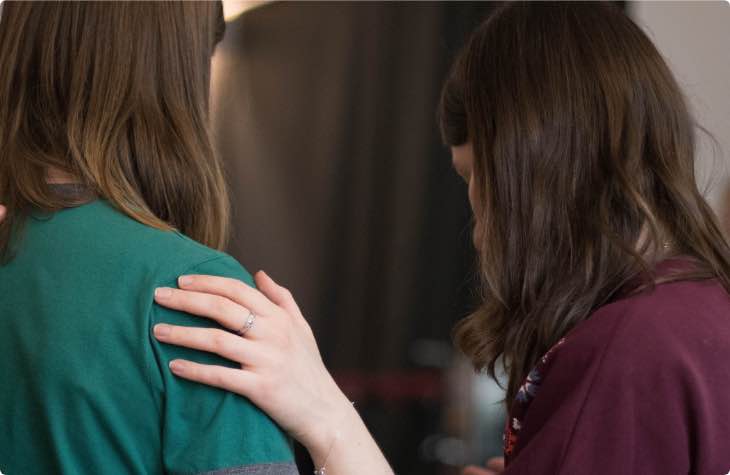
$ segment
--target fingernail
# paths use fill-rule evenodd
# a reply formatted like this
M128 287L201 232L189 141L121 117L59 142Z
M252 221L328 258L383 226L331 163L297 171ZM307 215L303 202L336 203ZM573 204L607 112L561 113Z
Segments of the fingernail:
M180 287L191 285L193 282L193 277L189 276L182 276L178 278L178 283Z
M170 332L171 329L169 325L163 324L159 324L155 325L153 330L156 337L165 337L169 336Z
M184 371L184 365L181 361L174 360L169 363L169 367L171 371L178 374L182 374Z
M172 296L172 292L170 288L157 288L155 291L155 297L158 299L166 299Z

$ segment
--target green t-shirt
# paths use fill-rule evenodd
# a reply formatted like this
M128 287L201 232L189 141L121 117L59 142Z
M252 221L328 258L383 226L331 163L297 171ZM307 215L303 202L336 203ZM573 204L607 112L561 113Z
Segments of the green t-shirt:
M243 397L178 378L167 369L170 359L183 358L199 362L232 365L216 356L160 343L151 334L152 325L162 322L184 325L213 326L211 321L160 307L152 299L156 286L175 286L177 277L191 272L237 278L250 284L252 278L233 258L208 248L180 234L160 231L136 222L100 200L75 208L29 219L19 241L14 259L0 268L0 471L6 475L61 474L249 474L296 474L290 440L270 418Z

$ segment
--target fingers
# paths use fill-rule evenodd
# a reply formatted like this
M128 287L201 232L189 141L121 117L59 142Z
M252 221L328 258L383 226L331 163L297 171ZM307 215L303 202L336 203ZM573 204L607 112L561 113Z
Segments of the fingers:
M466 467L462 470L461 475L498 475L504 472L504 457L494 457L487 460L486 464L486 468L471 465Z
M486 465L487 468L496 471L498 474L505 470L505 466L504 457L494 457L487 460Z
M226 298L205 293L194 292L170 288L157 288L155 292L155 301L159 304L171 309L185 312L214 320L224 327L234 331L240 330L250 315L249 310Z
M5 206L0 205L0 223L4 220L6 216L7 210Z
M267 297L257 290L236 279L204 275L187 275L181 276L178 280L178 284L181 289L203 293L211 294L226 298L252 311L257 315L270 315L276 313L276 305L271 302Z
M252 399L256 388L255 380L256 376L251 372L244 370L213 365L206 365L184 360L174 360L170 362L170 368L173 374L188 380L220 388Z
M273 302L292 315L301 315L301 312L297 304L289 290L279 285L263 271L259 271L254 277L257 286L263 294Z
M467 466L462 470L461 475L497 475L501 472L496 472L492 470L483 468L475 466Z
M165 324L156 324L153 330L155 337L162 342L217 354L222 357L236 362L240 364L252 364L251 342L245 339L221 329L189 327Z

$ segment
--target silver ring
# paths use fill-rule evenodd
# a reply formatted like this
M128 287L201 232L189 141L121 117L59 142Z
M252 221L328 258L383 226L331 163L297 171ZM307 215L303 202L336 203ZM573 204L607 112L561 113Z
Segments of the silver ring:
M255 322L256 316L256 315L251 312L250 312L246 321L242 327L237 331L235 333L240 336L244 336L253 326Z

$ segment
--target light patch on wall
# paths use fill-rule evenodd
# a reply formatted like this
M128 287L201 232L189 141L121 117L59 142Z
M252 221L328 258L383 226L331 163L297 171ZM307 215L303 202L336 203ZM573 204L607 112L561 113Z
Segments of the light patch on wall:
M730 22L730 8L722 2L632 2L631 12L634 19L645 30L667 61L682 89L695 119L712 134L713 139L697 129L696 172L699 187L719 217L730 237L730 104L727 100L727 85L730 81L730 54L727 45L730 40L730 31L727 27Z
M223 0L223 5L225 21L228 22L233 21L245 12L271 2L271 0Z

